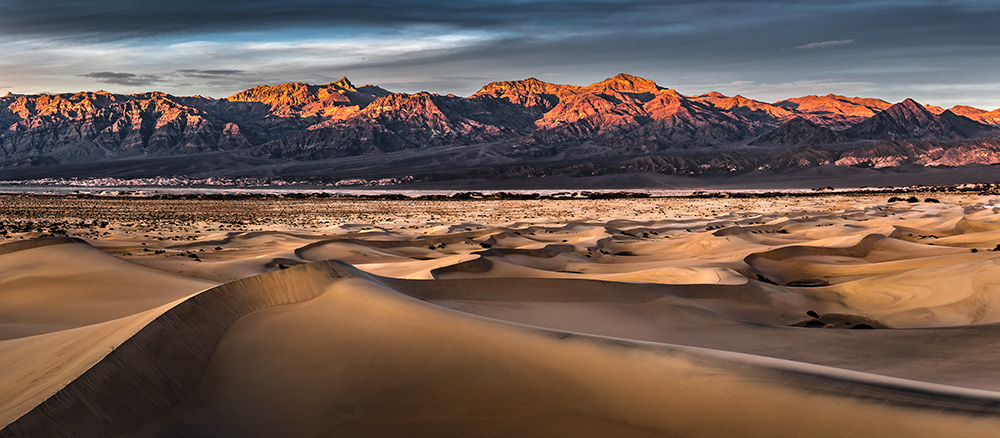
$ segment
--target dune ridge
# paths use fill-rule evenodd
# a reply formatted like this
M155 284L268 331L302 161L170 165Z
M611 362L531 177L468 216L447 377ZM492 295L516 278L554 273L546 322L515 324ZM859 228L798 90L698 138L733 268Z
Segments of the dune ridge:
M8 242L0 244L0 255L12 253L25 250L47 246L68 243L86 243L83 239L72 237L66 237L56 237L40 238Z
M64 436L69 437L107 437L129 430L178 402L196 382L219 340L230 325L241 317L261 308L310 299L322 293L326 278L338 275L338 271L320 263L248 278L221 285L193 296L160 315L83 374L57 393L0 431L0 437ZM73 418L71 425L64 420Z

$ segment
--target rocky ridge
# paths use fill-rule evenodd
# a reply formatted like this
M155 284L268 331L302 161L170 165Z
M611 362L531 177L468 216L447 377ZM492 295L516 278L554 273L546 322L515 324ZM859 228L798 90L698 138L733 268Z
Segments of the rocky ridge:
M801 97L770 103L714 92L690 97L644 78L621 74L587 86L550 84L534 78L490 83L469 97L426 93L394 93L373 85L355 86L347 78L321 85L294 83L254 87L226 98L180 97L157 92L123 95L101 91L53 95L14 95L0 96L0 169L67 165L114 160L219 153L235 154L253 159L305 162L351 157L382 156L405 150L461 148L463 154L439 160L442 167L509 165L573 166L572 162L621 162L655 156L660 168L686 169L689 162L726 172L826 165L883 167L910 164L929 166L956 166L998 163L995 138L1000 137L1000 109L988 111L961 105L948 109L921 105L910 98L894 105L881 100L834 95ZM703 155L721 157L715 161L690 158Z

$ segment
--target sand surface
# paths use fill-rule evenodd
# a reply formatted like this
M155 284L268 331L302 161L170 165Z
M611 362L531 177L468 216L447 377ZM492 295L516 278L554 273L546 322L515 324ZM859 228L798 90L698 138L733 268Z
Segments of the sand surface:
M0 436L267 437L385 436L990 437L1000 430L1000 254L1000 200L974 194L914 193L940 202L888 202L889 195L865 194L692 199L680 198L590 200L387 200L274 198L160 200L0 196L0 370Z

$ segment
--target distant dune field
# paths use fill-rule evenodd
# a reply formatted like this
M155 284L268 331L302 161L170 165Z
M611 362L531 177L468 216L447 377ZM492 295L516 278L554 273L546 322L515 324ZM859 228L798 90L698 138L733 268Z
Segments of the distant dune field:
M890 203L886 193L729 198L387 200L254 197L223 199L138 199L0 195L0 437L555 437L994 437L1000 425L1000 198L963 193L907 193Z

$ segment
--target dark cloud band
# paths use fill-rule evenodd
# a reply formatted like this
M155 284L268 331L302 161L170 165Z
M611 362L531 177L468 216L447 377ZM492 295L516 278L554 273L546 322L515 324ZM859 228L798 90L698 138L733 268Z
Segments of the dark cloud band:
M92 72L79 75L81 77L94 79L102 83L118 85L133 86L149 86L157 83L161 81L161 77L154 75L129 73L125 72L115 72L106 71L102 72Z

